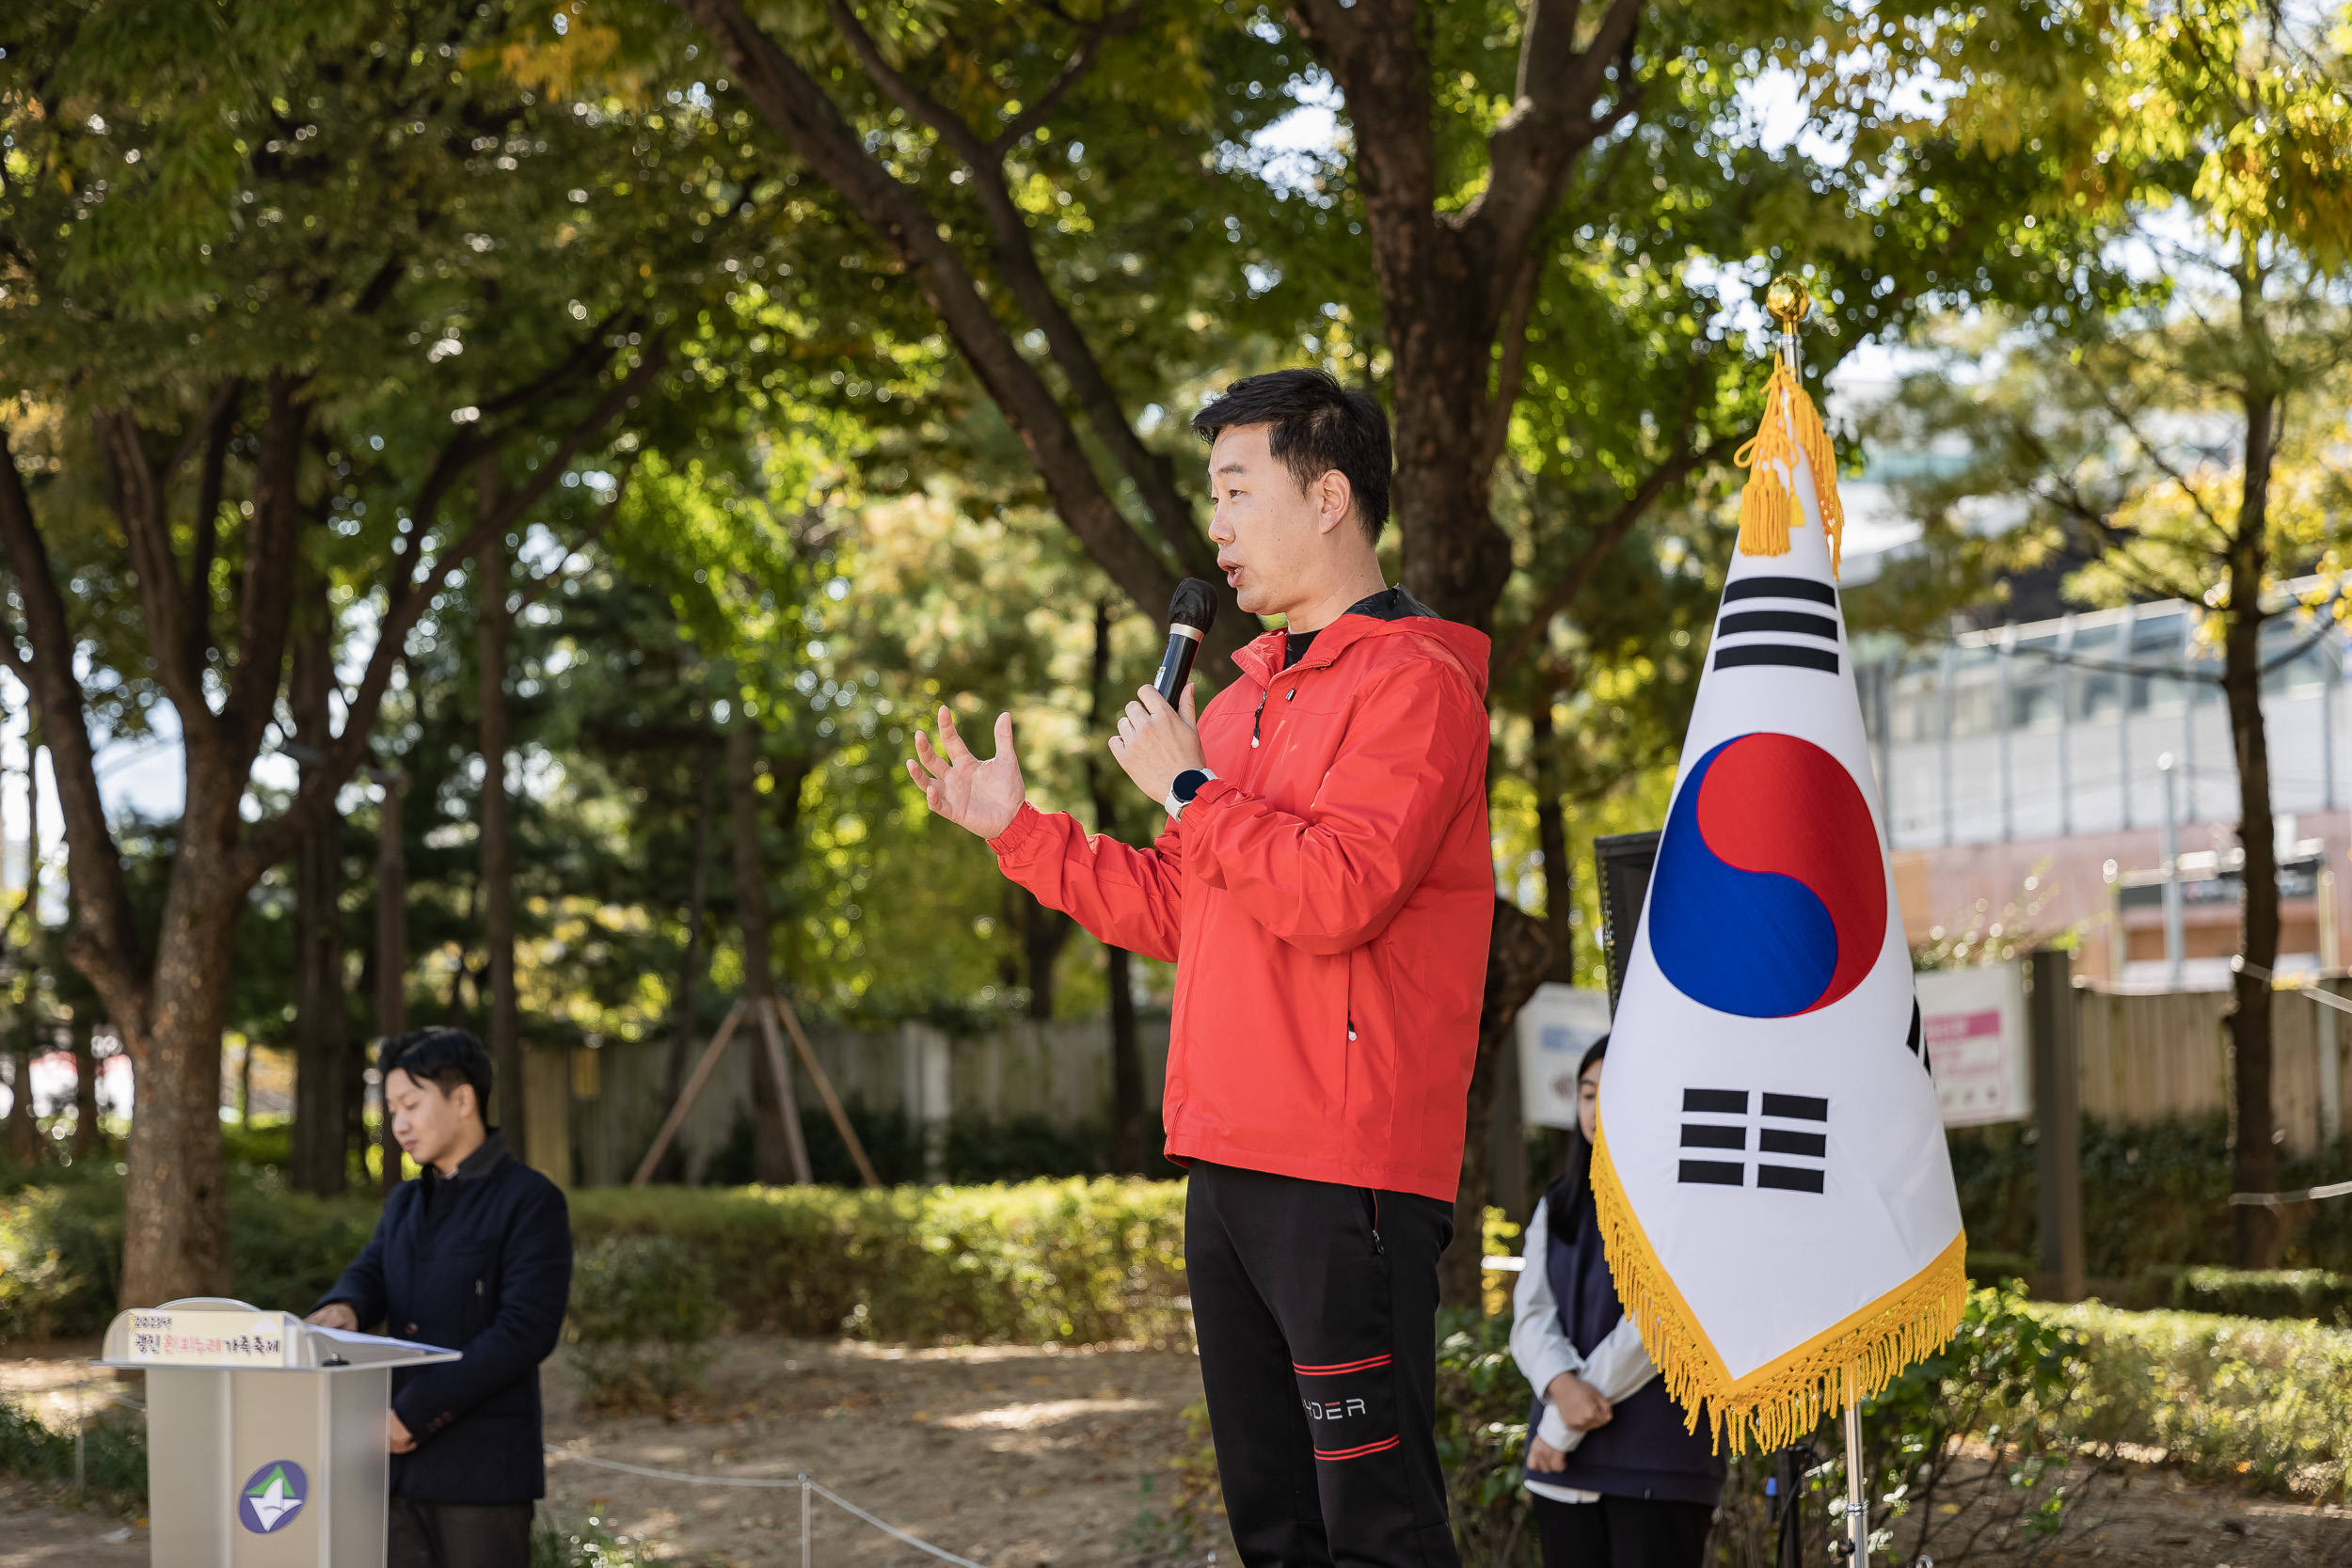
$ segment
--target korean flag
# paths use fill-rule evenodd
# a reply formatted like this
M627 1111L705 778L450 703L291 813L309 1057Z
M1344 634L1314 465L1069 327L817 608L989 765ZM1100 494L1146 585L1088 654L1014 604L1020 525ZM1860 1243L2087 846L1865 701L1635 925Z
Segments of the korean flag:
M1734 1447L1781 1448L1944 1343L1956 1329L1965 1301L1964 1238L1920 1024L1835 578L1838 513L1828 441L1802 386L1784 364L1773 373L1735 552L1618 1007L1601 1092L1593 1180L1615 1285L1670 1392L1695 1422L1703 1412Z

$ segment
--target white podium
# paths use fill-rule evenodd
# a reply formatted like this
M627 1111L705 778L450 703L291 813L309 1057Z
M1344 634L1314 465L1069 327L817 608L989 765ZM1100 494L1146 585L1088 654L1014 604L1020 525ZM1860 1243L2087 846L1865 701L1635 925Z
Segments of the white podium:
M294 1316L220 1298L193 1298L118 1314L108 1330L100 1365L146 1372L152 1568L381 1568L385 1560L389 1456L386 1437L391 1371L397 1367L459 1360L459 1352L306 1325Z

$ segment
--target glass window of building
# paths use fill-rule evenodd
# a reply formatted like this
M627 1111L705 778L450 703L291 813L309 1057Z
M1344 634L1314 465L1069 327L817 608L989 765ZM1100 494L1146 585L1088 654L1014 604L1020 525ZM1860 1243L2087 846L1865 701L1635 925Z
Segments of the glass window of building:
M2177 674L2152 673L2158 670L2177 668L2182 658L2186 622L2185 611L2143 606L2134 623L2128 660L2137 673L2129 677L2130 707L2133 712L2177 710L2184 699L2184 684Z
M2219 705L2225 700L2220 682L2223 671L2223 655L2217 640L2220 629L2219 621L2209 619L2200 626L2190 644L2186 664L2193 703Z
M2060 724L2060 671L2055 660L2058 643L2056 631L2017 638L2010 661L2010 726L2015 730L2032 731L2056 730Z
M2304 611L2272 620L2263 627L2261 645L2264 672L2262 689L2265 695L2313 695L2324 684L2328 673L2326 643L2333 623L2323 623Z
M1986 640L1979 638L1963 642L1955 651L1951 672L1952 716L1950 733L1954 738L1994 733L1999 721L2000 672L1997 667L1995 648Z
M1936 665L1931 661L1923 668L1915 665L1905 668L1893 684L1890 702L1892 738L1898 744L1925 744L1941 738L1941 704Z
M2118 623L2111 619L2099 623L2078 624L2070 656L2074 717L2078 721L2113 718L2121 712L2124 697L2123 677L2115 670L2121 654Z

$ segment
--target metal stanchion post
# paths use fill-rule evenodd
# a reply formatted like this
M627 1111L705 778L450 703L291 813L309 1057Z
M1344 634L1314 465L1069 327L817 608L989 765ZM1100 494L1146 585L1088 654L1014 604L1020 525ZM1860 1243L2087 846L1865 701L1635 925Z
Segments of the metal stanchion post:
M799 1475L801 1508L801 1555L802 1568L812 1568L812 1499L808 1476L803 1472Z

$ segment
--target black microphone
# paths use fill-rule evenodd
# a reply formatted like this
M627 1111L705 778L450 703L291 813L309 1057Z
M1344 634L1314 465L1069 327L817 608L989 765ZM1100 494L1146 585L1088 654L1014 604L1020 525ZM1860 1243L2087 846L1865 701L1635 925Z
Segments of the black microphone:
M1166 653L1152 685L1172 706L1179 704L1179 695L1186 684L1200 648L1218 609L1213 586L1200 579L1188 578L1180 582L1172 596L1168 612L1169 633Z

